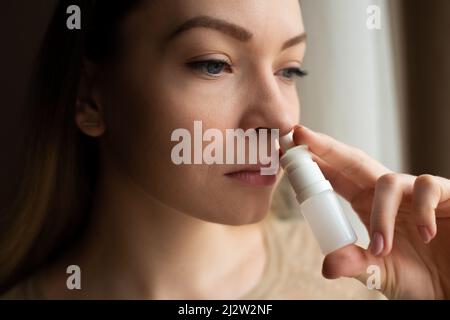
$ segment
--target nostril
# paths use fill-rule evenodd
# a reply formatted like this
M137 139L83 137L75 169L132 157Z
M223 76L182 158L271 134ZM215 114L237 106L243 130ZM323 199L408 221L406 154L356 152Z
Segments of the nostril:
M292 132L295 126L295 124L292 124L290 125L279 129L279 136L282 137L287 135L291 132Z
M277 129L279 137L282 137L287 135L290 133L292 133L295 126L295 124L291 124L282 128L277 128L261 127L255 128L256 133L259 134L261 129L268 130L266 131L271 132L271 129Z
M255 129L255 130L258 134L261 129L265 129L265 130L269 131L271 130L267 127L259 127Z

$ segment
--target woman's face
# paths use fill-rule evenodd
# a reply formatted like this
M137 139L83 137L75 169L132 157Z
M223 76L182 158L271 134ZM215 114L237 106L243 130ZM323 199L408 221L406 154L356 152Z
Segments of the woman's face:
M215 127L225 134L225 129L273 128L280 129L280 134L286 133L299 120L299 105L293 69L299 68L304 56L305 41L289 41L304 33L304 29L298 0L171 0L167 1L145 1L124 20L121 37L121 54L108 71L102 97L105 116L106 130L101 138L102 150L136 185L150 196L167 206L194 217L213 222L234 225L256 222L264 217L268 210L275 185L252 185L230 177L227 173L240 170L244 166L235 164L174 164L171 157L172 148L179 143L170 141L172 132L180 128L189 129L194 142L194 121L202 121L203 131ZM204 62L209 60L218 60L223 62Z

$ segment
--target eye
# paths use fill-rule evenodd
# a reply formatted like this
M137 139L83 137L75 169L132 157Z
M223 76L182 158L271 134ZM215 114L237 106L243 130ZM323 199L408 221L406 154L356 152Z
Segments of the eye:
M216 77L220 76L221 73L225 71L226 72L231 72L231 66L227 61L221 60L205 60L201 61L196 61L188 62L187 65L192 69L203 73L209 76Z
M303 77L307 75L308 74L307 71L305 71L297 67L290 67L292 68L287 68L283 69L276 73L276 75L280 75L285 78L289 80L293 80L294 77Z

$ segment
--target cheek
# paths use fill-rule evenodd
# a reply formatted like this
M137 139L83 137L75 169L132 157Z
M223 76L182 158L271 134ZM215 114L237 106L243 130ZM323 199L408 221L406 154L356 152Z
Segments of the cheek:
M293 116L292 120L293 119L296 119L296 121L300 121L301 113L301 106L299 102L297 102L295 105L295 106L291 112ZM298 101L298 99L296 100Z
M223 177L221 166L196 165L175 165L171 158L172 148L179 142L171 142L172 131L179 128L187 128L194 137L193 128L194 120L202 120L204 130L211 127L219 128L225 125L225 119L216 112L225 108L220 99L202 99L205 95L198 95L198 88L186 88L172 87L147 86L147 89L116 91L122 93L109 100L110 111L107 117L107 131L105 135L110 156L115 158L115 162L132 178L134 182L151 195L169 206L185 212L199 212L211 213L214 206L223 201L223 197L219 197L223 188L220 181Z
M300 105L300 101L297 87L295 85L292 87L288 87L284 88L283 96L284 96L286 100L285 105L289 107L285 109L286 111L289 115L290 119L295 119L297 122L300 118L301 110Z
M175 165L171 158L171 150L178 142L171 142L171 134L175 129L184 128L191 132L192 139L194 120L202 120L203 131L209 128L217 128L221 130L238 127L240 113L235 111L239 98L235 89L229 87L226 83L222 86L201 82L167 78L157 82L139 81L139 85L127 90L121 88L120 94L110 101L112 111L108 117L106 138L112 154L125 172L131 177L133 181L150 195L170 207L199 218L215 222L237 224L259 220L268 208L271 190L241 192L223 176L226 168L220 165Z

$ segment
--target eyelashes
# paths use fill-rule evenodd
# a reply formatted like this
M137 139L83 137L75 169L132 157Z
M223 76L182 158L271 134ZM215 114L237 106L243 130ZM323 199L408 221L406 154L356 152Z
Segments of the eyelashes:
M196 61L190 62L186 64L192 69L196 71L198 71L210 76L217 77L224 71L231 73L232 71L231 65L226 61L225 60L213 59L209 59L211 60Z
M216 78L221 76L224 72L228 73L232 73L232 67L229 62L225 60L215 59L208 59L210 60L192 61L187 63L187 66L194 71L199 72L207 76ZM279 70L275 75L280 76L288 80L292 81L296 77L302 78L308 75L308 72L298 67L290 67Z
M301 69L296 67L290 67L292 68L287 68L283 69L280 71L285 78L292 79L295 77L300 77L300 78L304 77L308 75L307 71Z

